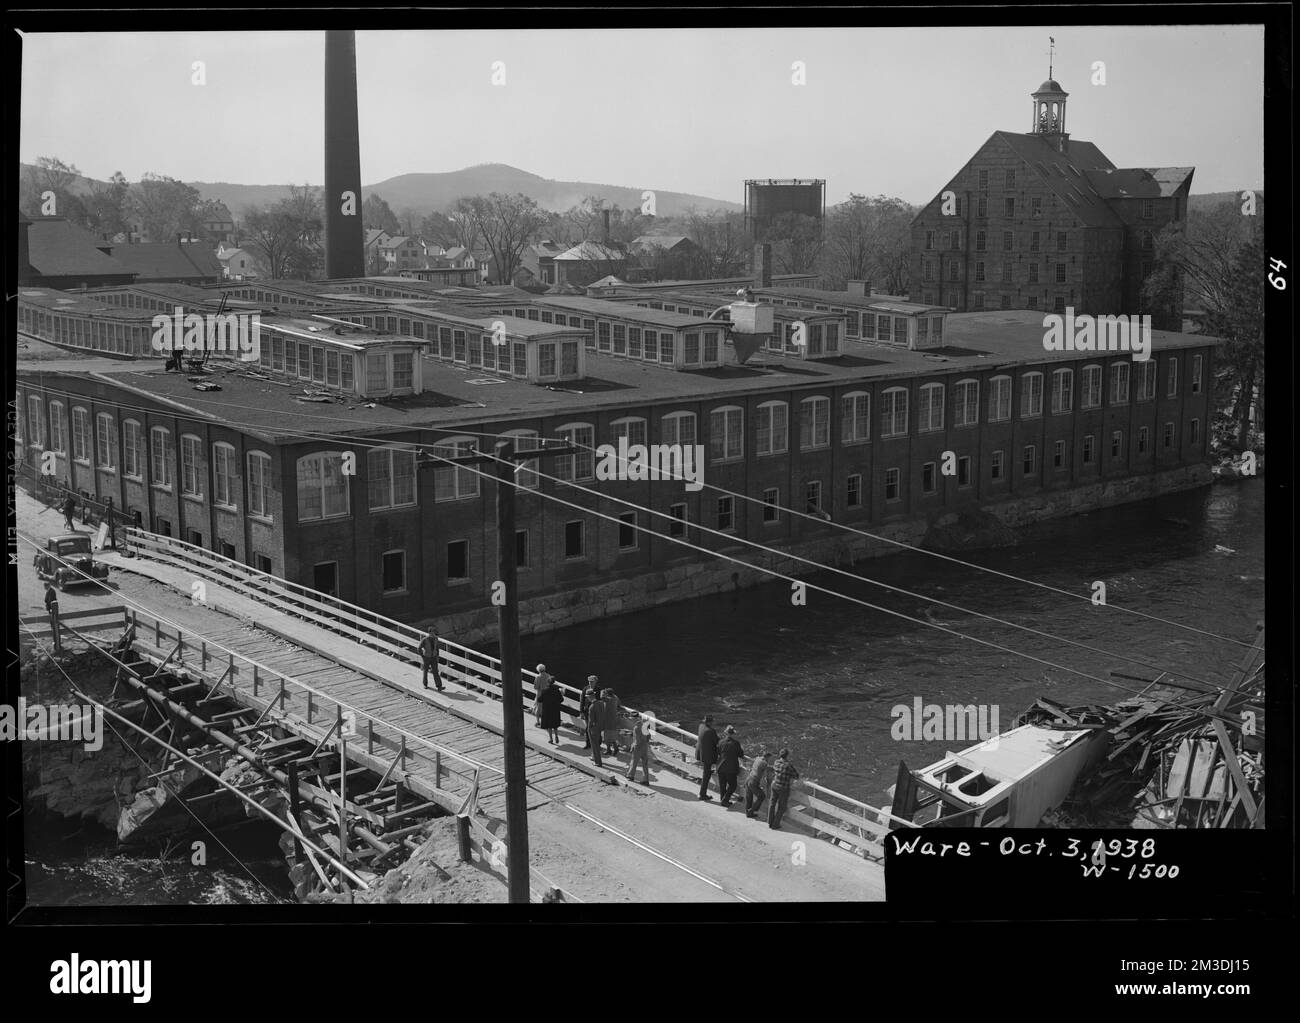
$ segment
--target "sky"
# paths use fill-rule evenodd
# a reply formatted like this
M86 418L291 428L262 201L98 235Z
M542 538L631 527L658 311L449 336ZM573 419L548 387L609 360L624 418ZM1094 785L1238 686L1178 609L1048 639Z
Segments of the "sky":
M1055 37L1054 77L1069 94L1066 124L1072 137L1093 142L1118 166L1195 166L1194 193L1263 188L1263 30L1261 26L1057 26L1004 28L779 28L357 32L362 181L368 186L398 174L452 170L497 161L549 178L684 192L742 203L745 178L825 178L831 205L855 193L928 201L995 130L1027 131L1033 92L1048 74L1048 37ZM252 184L323 181L323 33L131 33L23 35L20 159L57 156L101 180L120 170L132 181L150 171L184 180ZM1105 64L1105 84L1092 84L1097 60ZM193 84L195 61L203 61L205 84ZM793 84L795 61L803 64L805 84Z

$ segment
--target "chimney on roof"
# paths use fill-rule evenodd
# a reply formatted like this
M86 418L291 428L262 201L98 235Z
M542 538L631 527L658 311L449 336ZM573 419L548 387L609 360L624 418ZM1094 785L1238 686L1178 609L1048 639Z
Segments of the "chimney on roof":
M764 243L755 247L753 261L753 288L772 288L772 252L770 243Z
M848 294L861 297L869 297L872 293L870 280L848 280L846 283L846 290Z

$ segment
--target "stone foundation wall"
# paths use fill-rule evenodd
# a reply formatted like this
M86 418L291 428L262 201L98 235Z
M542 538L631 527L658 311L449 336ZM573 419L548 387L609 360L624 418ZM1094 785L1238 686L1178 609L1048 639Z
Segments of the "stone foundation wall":
M1209 465L1197 465L1164 472L1104 481L1082 487L1027 496L987 505L977 511L952 512L876 526L869 531L885 538L938 550L969 550L1014 544L1015 527L1141 500L1211 484L1212 476ZM658 605L749 587L772 580L767 573L728 561L692 563L630 577L618 578L579 590L529 598L520 608L521 632L531 636L598 618L647 609ZM859 560L899 552L896 545L848 533L836 533L828 537L804 542L780 550L825 565L847 568ZM492 606L438 618L438 629L445 638L471 646L494 643L497 638L496 608ZM774 555L741 545L725 553L792 577L812 575L817 569L787 556Z

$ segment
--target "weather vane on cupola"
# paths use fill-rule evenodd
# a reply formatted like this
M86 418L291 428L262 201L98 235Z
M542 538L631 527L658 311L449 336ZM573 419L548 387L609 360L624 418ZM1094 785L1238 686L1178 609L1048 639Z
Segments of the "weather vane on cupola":
M1049 37L1049 80L1053 78L1054 48L1054 37Z

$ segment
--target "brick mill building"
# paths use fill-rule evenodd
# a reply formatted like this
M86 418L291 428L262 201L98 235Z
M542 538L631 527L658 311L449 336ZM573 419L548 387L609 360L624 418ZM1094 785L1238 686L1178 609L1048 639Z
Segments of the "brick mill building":
M537 630L756 581L759 573L673 543L678 538L739 559L799 571L740 543L743 538L826 562L888 548L833 528L838 523L920 542L930 528L990 512L1013 524L1206 483L1215 338L1153 330L1151 360L1137 363L1125 352L1046 352L1040 314L1021 311L957 314L890 296L753 285L764 302L781 300L776 323L798 313L824 326L822 352L768 346L743 366L712 311L735 297L728 285L675 297L662 289L646 292L651 304L529 295L514 288L439 289L413 281L358 279L330 282L233 282L218 289L262 315L260 360L223 363L208 377L164 371L161 358L141 358L149 316L179 303L197 311L212 310L219 291L170 285L105 289L59 305L39 288L19 293L19 322L30 346L17 363L17 457L30 474L53 451L52 476L78 493L112 501L146 528L402 620L438 620L464 638L490 630L497 541L491 483L426 457L462 455L507 434L525 451L555 439L579 445L580 453L544 460L540 470L599 492L591 495L521 470L516 552L525 629ZM594 447L627 437L629 444L700 444L704 450L702 491L675 480L597 480ZM72 359L51 358L53 346L85 350Z
M1154 269L1156 236L1169 224L1185 221L1193 167L1117 168L1094 143L1071 138L1065 129L1067 93L1050 77L1034 92L1031 128L1027 133L996 131L915 217L912 224L912 299L957 310L1016 309L1062 312L1068 307L1092 315L1149 313L1156 329L1179 330L1182 324L1181 298L1168 308L1146 308L1140 289Z

